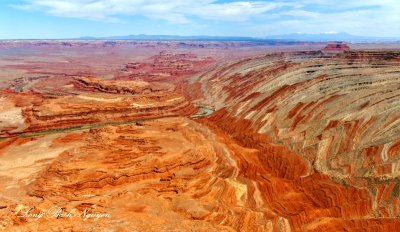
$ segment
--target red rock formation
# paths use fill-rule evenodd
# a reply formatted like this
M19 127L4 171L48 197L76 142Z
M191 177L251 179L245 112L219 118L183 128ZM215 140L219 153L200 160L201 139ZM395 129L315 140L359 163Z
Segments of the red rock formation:
M128 63L116 79L118 80L135 79L143 79L149 81L162 81L173 82L180 81L183 77L192 75L200 71L205 66L215 62L215 60L210 57L200 58L196 55L192 53L186 53L174 54L163 51L157 55L150 57L147 61L142 63L136 62L132 63Z
M369 191L336 183L329 176L311 171L306 162L297 154L282 146L272 144L270 139L265 135L257 133L252 127L250 120L243 120L232 118L224 109L212 114L209 119L200 119L201 122L211 128L227 141L224 143L231 144L237 143L254 151L250 155L242 151L238 151L234 153L241 175L256 182L265 202L265 207L286 220L293 231L321 231L325 229L329 231L342 230L353 230L364 229L368 231L373 231L379 228L400 228L400 221L392 219L359 219L374 214L373 201ZM325 218L330 219L325 222ZM384 229L378 231L385 231Z
M400 94L397 85L400 79L396 77L400 67L398 62L394 57L387 61L380 58L397 52L374 52L372 56L360 55L352 55L352 59L348 58L348 54L358 54L352 51L336 58L321 59L319 55L310 60L296 54L288 55L290 61L284 61L263 57L248 59L220 67L197 79L205 89L203 103L221 109L210 118L217 126L239 141L244 146L259 149L258 161L244 166L254 175L267 172L267 177L257 179L265 200L274 211L288 220L292 229L300 231L328 228L336 228L323 223L316 226L315 220L327 218L336 218L337 226L341 221L355 229L363 227L372 230L382 224L388 228L397 228L399 221L387 219L399 216L398 205L398 175L396 157L400 156L396 148L400 138L396 130L398 126L398 105L396 100ZM370 220L360 220L365 217L374 218ZM271 144L281 144L281 149ZM383 191L386 197L380 201ZM290 192L289 197L281 192ZM257 163L265 164L261 169Z
M393 134L396 121L396 104L397 88L392 86L400 79L395 77L398 65L397 61L385 62L379 59L366 61L360 60L355 63L347 63L347 59L339 58L300 63L289 62L284 66L281 61L272 61L268 58L258 58L254 60L242 61L228 67L222 67L199 80L202 85L206 85L205 102L218 108L226 106L231 115L241 118L250 120L259 133L268 133L274 136L274 140L282 142L300 152L312 152L326 158L331 157L327 169L337 170L337 167L351 165L350 169L345 168L342 174L336 172L335 176L348 175L352 177L359 177L363 171L361 164L356 164L340 159L345 154L360 157L363 150L371 146L364 140L367 136L372 139L375 135L373 131L367 129L371 127L378 128L379 118L385 117L386 135L379 135L380 144L387 144L388 148L398 140ZM308 157L310 163L321 162L317 159ZM377 114L381 108L385 108L387 113L383 114ZM256 68L246 69L250 66L263 63ZM338 109L336 103L345 106ZM366 63L370 64L370 69L365 67ZM305 96L300 99L298 95ZM319 143L318 147L312 146ZM361 71L358 67L364 67ZM386 161L380 160L382 164Z
M84 231L96 226L99 230L116 229L123 231L188 231L192 230L207 231L261 231L276 229L284 220L268 209L264 207L257 185L242 176L231 153L233 148L238 151L243 148L235 144L228 148L222 140L206 127L185 118L169 118L146 122L140 125L128 125L110 126L79 133L66 135L53 140L48 147L42 145L42 149L63 149L70 147L59 155L50 159L50 163L45 166L33 165L38 174L28 186L24 185L14 191L26 189L28 196L16 202L4 203L5 211L0 210L0 217L2 221L2 228L12 231L46 231L51 227L61 231L73 230ZM73 212L74 216L34 220L34 218L17 218L30 207L34 207L33 212L39 213L57 206L63 207L63 213ZM110 218L90 219L76 218L75 214L82 213L85 209L95 213L110 214ZM32 199L46 199L36 202ZM42 140L51 139L46 135ZM16 145L10 145L15 149Z
M136 120L142 120L183 115L190 115L198 111L183 95L173 92L174 88L173 84L163 83L150 83L143 81L118 81L102 80L94 78L78 78L62 81L50 81L46 79L41 79L42 82L53 84L52 87L44 88L38 92L47 96L34 95L29 93L13 93L6 98L10 105L10 116L4 114L10 127L3 126L1 133L4 138L8 134L17 134L45 130L56 129L60 130L70 127L82 126L90 124L121 122ZM9 118L12 117L21 118L20 122L15 122ZM38 84L29 89L35 90L44 84ZM58 92L59 88L63 91Z
M347 44L343 43L330 43L325 46L325 48L321 51L326 52L342 52L350 50L350 48Z
M140 80L132 81L122 81L102 80L98 78L88 77L79 77L81 78L76 78L74 83L76 88L87 91L93 91L106 93L125 94L130 94L134 95L158 92L170 92L174 90L174 86L171 84L154 82L150 83L145 81Z
M45 99L41 102L30 107L23 108L22 112L29 127L23 132L30 132L53 129L58 129L97 123L123 122L125 121L142 120L182 115L190 115L197 111L189 102L185 100L183 96L174 94L153 96L125 97L108 97L88 95L81 95L77 97L73 96L65 96L54 99Z
M398 51L387 51L383 52L374 50L370 51L356 51L358 52L352 51L346 51L342 56L347 59L352 61L355 60L362 60L366 61L371 60L384 60L389 62L390 61L397 61L397 63L400 59L400 52Z

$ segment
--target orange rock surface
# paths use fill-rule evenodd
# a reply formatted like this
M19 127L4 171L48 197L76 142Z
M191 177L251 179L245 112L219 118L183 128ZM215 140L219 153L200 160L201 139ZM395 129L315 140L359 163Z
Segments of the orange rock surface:
M1 211L0 217L8 231L46 231L50 228L61 231L88 231L94 224L98 230L137 231L238 231L250 229L254 231L263 231L274 228L275 224L282 219L268 209L263 207L263 200L256 184L250 180L242 177L232 153L231 147L227 147L212 131L202 125L185 118L170 118L146 122L140 125L130 125L110 126L62 136L47 135L32 141L27 141L20 145L20 139L16 140L3 151L1 161L10 156L12 152L25 146L41 146L45 152L60 150L59 156L47 157L46 164L40 166L33 164L45 158L43 154L31 154L32 163L24 164L30 169L26 175L35 177L28 182L21 182L13 187L13 193L3 193L3 197L10 200L3 204L9 211ZM39 213L56 206L64 207L64 215L71 211L74 216L50 220L19 217L32 207L34 212ZM98 214L110 214L111 219L93 219L77 218L77 213L83 213L86 208ZM235 144L235 151L254 152ZM15 176L3 183L9 185L18 181ZM26 196L22 202L17 193L26 192ZM20 214L15 214L16 210L20 210Z

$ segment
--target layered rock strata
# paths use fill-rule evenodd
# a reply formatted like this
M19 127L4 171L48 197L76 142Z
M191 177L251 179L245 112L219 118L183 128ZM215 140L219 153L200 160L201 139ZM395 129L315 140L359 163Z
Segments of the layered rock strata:
M260 152L258 156L261 164L275 178L289 179L296 194L290 194L283 200L278 200L281 186L286 186L279 181L275 185L269 177L259 182L264 188L262 192L269 192L263 197L273 206L277 204L275 210L288 217L292 230L322 230L326 228L341 228L346 225L373 230L381 224L389 223L387 228L397 228L399 221L391 219L399 216L398 169L400 134L400 101L400 65L396 52L376 51L357 52L352 50L334 58L323 58L319 56L310 56L276 55L243 60L222 66L200 77L197 82L204 92L203 104L212 106L218 110L211 119L216 125L234 136L245 145L250 147L259 146ZM258 138L264 136L268 143L282 148L271 148L263 144ZM314 201L326 199L327 205L322 205ZM340 225L342 219L350 220ZM307 206L307 199L313 201ZM375 218L365 221L360 219Z

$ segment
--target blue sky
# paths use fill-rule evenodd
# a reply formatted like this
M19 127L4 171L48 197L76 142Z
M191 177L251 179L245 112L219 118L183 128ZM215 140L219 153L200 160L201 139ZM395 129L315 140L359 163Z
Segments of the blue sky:
M356 35L387 37L400 37L400 0L293 0L244 0L240 1L228 0L85 0L1 0L0 5L0 39L59 38L69 38L85 36L105 36L139 34L162 35L202 35L225 36L252 36L259 37L279 34L302 33L327 33L344 32Z

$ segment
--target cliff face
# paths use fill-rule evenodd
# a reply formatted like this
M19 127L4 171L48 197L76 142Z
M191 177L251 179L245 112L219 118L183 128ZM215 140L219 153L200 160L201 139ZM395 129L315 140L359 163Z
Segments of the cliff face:
M263 167L271 175L285 180L289 179L297 193L283 200L271 199L281 191L287 191L283 184L271 184L270 178L260 182L268 193L265 197L274 208L277 200L281 204L276 210L289 217L292 228L299 228L319 217L358 218L363 216L382 218L399 216L398 201L398 178L400 174L398 167L400 136L399 80L400 64L394 55L385 60L375 58L395 54L382 52L365 53L350 52L336 58L324 59L317 56L306 59L295 55L267 57L248 59L220 67L198 79L204 93L203 102L219 110L209 120L241 141L245 146L256 147L260 150L258 156ZM307 206L306 196L316 199L330 199L326 206L319 205L314 202ZM316 228L329 228L328 223L321 221ZM347 202L343 199L351 199L349 195L358 196ZM317 208L318 213L313 215L313 207ZM301 202L302 206L294 206L296 202ZM344 184L352 188L339 187ZM356 226L357 222L353 221L349 223ZM361 205L352 205L357 201Z

